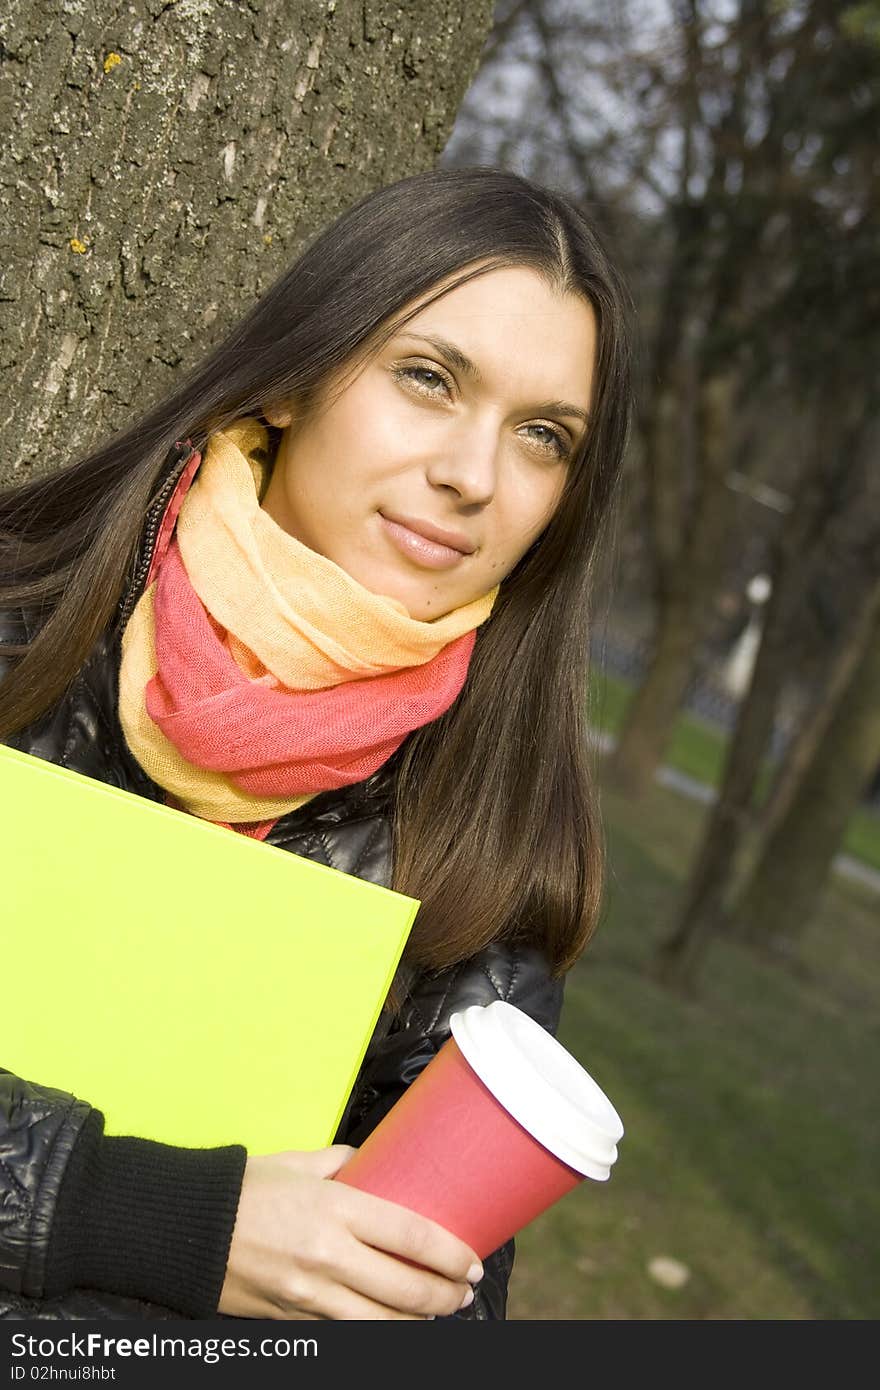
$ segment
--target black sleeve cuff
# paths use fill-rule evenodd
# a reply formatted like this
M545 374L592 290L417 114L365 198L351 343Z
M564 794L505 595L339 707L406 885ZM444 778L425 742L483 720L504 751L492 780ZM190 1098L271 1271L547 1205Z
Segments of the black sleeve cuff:
M156 1302L193 1318L210 1317L216 1312L226 1268L247 1156L246 1148L237 1145L210 1149L186 1149L137 1138L103 1136L104 1116L98 1111L91 1111L68 1161L55 1212L47 1258L45 1296L50 1297L73 1288L92 1288Z

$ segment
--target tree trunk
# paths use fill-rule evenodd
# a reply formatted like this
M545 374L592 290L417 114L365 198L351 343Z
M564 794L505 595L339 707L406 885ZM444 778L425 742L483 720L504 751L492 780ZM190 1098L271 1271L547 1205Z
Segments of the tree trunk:
M798 500L781 535L773 575L773 587L766 608L763 630L749 692L741 705L737 723L728 747L719 795L711 811L675 926L658 951L658 973L665 982L677 988L691 988L711 936L725 922L732 871L740 844L749 825L754 787L774 723L779 692L788 668L788 626L805 588L804 554L810 554L810 543L822 522L823 478L828 456L822 438L817 444L811 468L805 469Z
M728 747L720 792L712 808L676 926L659 951L660 976L670 985L688 988L694 984L696 972L712 933L725 921L729 866L749 822L751 801L755 780L773 727L778 689L785 671L784 622L773 623L773 616L769 610L749 693L742 704L735 730Z
M735 390L734 377L717 375L700 383L696 410L699 490L688 535L680 537L686 509L682 496L682 449L673 420L682 410L682 393L667 389L658 405L654 430L648 446L654 449L651 487L658 566L658 628L653 654L647 671L629 707L615 747L607 762L608 785L635 800L649 788L667 747L695 666L700 642L712 612L706 596L715 592L724 556L723 537L729 502L724 483L730 418Z
M765 842L754 873L736 908L744 939L770 946L783 940L788 948L807 928L819 904L844 833L880 757L880 582L876 584L870 609L871 622L864 625L862 649L848 685L799 785L797 796Z
M860 661L880 607L880 580L876 580L865 596L832 656L823 686L803 718L779 766L765 801L754 819L754 833L744 848L734 875L736 883L731 896L737 900L747 891L749 882L767 843L784 821L801 789L802 784L826 736L827 731Z
M658 618L658 627L649 664L628 706L613 749L606 758L604 776L609 787L634 801L644 795L651 784L681 707L692 671L697 634L695 613L691 604L683 600L665 605Z
M762 0L741 0L742 31L728 100L710 146L711 166L703 203L694 203L686 180L676 214L679 251L686 246L688 259L674 262L675 273L689 290L693 321L662 319L653 371L672 388L662 398L660 446L649 455L653 534L657 557L660 637L646 684L631 707L608 767L609 782L632 797L642 794L651 783L671 737L680 704L699 659L701 640L711 619L711 602L725 565L725 531L732 511L726 483L738 376L736 342L742 339L745 321L742 306L761 218L759 206L746 211L746 199L732 217L723 197L731 151L741 142L747 123L746 83L749 69L765 43ZM699 93L702 86L705 59L692 7L677 12L688 80L683 89L684 169L691 164L691 130L702 127ZM699 337L691 352L698 365L693 468L696 495L689 507L682 479L688 462L685 449L673 447L691 403L684 391L677 390L668 365L681 362L683 332L696 326ZM665 612L669 595L690 597L682 630L673 640L665 629L680 621L681 604L675 603ZM727 242L725 255L711 250L721 238Z
M382 0L211 0L100 0L49 6L38 0L0 0L0 218L7 229L0 275L0 424L4 439L0 483L51 469L121 426L165 394L281 272L316 231L359 197L378 186L432 166L443 148L491 23L492 0L446 0L410 7Z

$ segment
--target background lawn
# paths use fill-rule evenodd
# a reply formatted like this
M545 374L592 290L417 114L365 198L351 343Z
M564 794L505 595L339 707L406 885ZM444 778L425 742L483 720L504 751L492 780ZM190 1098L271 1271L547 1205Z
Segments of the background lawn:
M707 808L657 784L642 803L632 805L602 791L610 876L603 919L589 948L568 978L560 1037L616 1103L627 1130L609 1183L587 1182L520 1234L508 1316L523 1319L872 1319L880 1316L880 1199L877 1179L880 1151L876 1072L880 1028L878 895L836 875L804 943L799 964L781 965L730 939L713 943L697 997L682 999L653 981L653 951L667 929ZM679 1261L689 1274L680 1288L663 1287L647 1269L659 1255Z

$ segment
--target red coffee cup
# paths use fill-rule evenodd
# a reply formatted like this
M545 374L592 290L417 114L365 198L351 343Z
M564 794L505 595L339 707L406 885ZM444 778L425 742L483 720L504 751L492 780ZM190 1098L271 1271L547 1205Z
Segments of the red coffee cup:
M484 1258L587 1177L604 1182L610 1175L624 1127L611 1102L571 1054L527 1014L501 1000L486 1006L475 1005L451 1017L451 1037L335 1178L432 1218L454 1233Z

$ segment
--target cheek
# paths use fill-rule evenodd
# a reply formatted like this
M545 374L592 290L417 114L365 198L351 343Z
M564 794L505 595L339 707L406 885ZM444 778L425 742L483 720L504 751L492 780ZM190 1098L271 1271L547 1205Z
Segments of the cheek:
M345 466L348 471L381 458L391 450L401 447L403 432L399 399L382 388L385 383L378 383L370 379L369 388L362 391L354 390L341 399L332 415L327 417L324 444L329 458L339 457L341 451L345 452Z
M533 491L524 510L522 533L525 537L522 547L523 552L539 538L556 513L565 488L565 476L546 480Z
M538 541L552 520L560 503L564 487L564 482L554 485L551 490L544 488L539 491L538 495L532 497L530 506L524 511L519 520L519 524L508 533L510 542L507 548L511 557L506 569L511 570L532 546Z
M565 490L568 475L563 471L556 479L545 501L544 519L541 528L542 532L555 515L559 507Z

